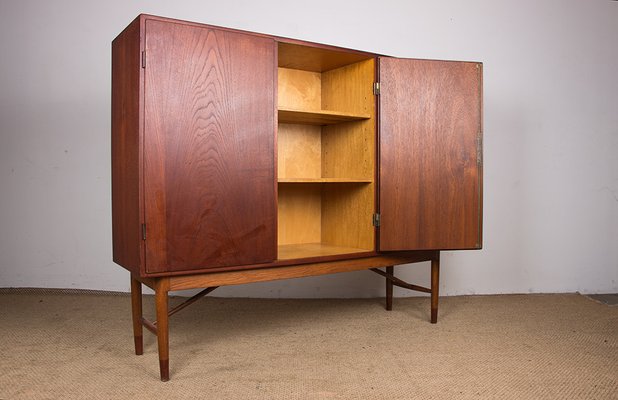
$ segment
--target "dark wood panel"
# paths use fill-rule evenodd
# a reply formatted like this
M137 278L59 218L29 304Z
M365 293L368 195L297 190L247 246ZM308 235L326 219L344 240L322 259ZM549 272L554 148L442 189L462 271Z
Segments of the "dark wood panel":
M480 138L481 126L481 65L477 63L380 58L379 69L381 92L379 97L380 117L380 250L459 249L481 247L481 165L477 161L477 142Z
M140 109L139 104L141 83L140 52L140 19L138 18L129 25L112 43L112 96L111 121L112 207L113 261L136 274L140 274L142 244L140 232L141 224L140 220L141 208L139 178L140 174L141 156L139 144L140 126Z
M147 233L146 263L148 272L177 271L268 262L276 258L276 221L274 152L276 55L274 40L227 31L170 22L146 20L145 154L145 198Z

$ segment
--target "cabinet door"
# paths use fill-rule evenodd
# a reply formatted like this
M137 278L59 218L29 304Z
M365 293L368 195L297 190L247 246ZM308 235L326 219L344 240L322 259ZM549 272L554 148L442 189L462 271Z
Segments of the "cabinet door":
M380 94L379 99L379 203L380 213L379 250L466 249L481 248L482 212L481 96L482 65L477 63L405 59L381 57L379 61Z
M147 19L145 27L144 189L146 232L146 269L148 273L191 270L224 266L268 262L276 259L276 189L274 159L275 111L275 45L272 39L207 27Z

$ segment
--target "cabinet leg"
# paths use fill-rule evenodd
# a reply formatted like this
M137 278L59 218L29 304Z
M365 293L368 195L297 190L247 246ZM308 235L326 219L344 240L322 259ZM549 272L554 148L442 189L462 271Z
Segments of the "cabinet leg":
M392 310L393 292L393 283L391 279L386 278L386 308L387 312ZM390 267L386 267L386 271L387 275L393 276L394 274L394 267L392 266L388 266Z
M135 355L143 355L143 329L141 320L142 318L142 285L140 281L131 276L131 294L132 312L133 328L135 351Z
M431 260L431 323L437 323L438 310L439 288L439 274L440 266L439 251L434 259Z
M157 285L155 292L156 311L157 319L157 329L158 349L161 381L169 381L169 346L168 323L168 291Z

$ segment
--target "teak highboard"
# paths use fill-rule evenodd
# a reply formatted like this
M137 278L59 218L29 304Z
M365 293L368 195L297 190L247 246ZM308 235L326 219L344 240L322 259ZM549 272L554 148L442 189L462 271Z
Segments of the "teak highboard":
M431 323L437 322L440 250L479 249L482 244L482 63L405 59L141 14L112 42L112 174L113 260L131 272L133 323L136 354L143 354L142 327L157 334L161 380L169 380L168 317L219 286L370 269L386 278L386 309L392 309L392 285L431 293ZM395 265L431 260L431 288L408 284L393 275ZM150 322L142 316L142 283L155 290L157 322ZM168 291L199 288L205 289L178 307L168 310Z

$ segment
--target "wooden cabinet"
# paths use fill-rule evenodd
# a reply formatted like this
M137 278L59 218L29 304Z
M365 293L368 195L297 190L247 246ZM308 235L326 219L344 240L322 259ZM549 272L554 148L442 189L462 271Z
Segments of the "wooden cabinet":
M166 295L171 290L322 274L387 266L387 285L404 284L392 276L392 265L431 259L434 266L435 306L437 314L437 274L440 249L480 249L482 225L482 131L481 122L482 68L481 63L391 58L369 53L140 14L112 43L112 192L114 261L131 272L134 283L134 328L141 338L141 297L137 305L137 280ZM153 328L161 341L164 317L157 301L159 325Z

